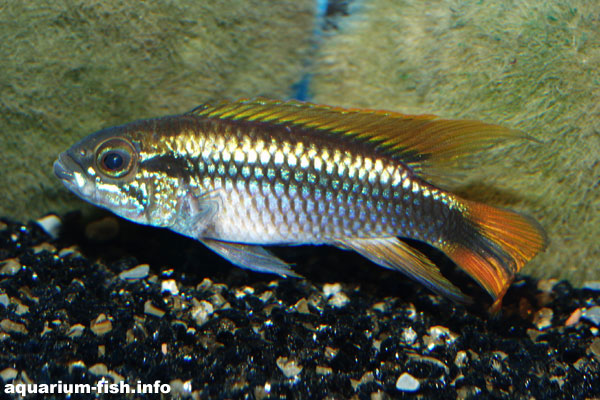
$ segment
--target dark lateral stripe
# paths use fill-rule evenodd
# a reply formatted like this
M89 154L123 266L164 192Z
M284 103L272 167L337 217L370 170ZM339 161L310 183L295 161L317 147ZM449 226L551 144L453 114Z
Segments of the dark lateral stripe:
M187 177L194 173L190 168L191 163L183 157L177 157L172 154L164 154L155 156L144 161L140 165L140 167L149 172L163 172L172 177L176 177L180 178Z

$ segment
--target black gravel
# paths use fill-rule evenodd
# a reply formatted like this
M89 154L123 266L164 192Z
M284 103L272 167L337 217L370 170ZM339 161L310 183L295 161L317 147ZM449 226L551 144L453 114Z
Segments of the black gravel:
M117 231L100 239L85 234L85 224L77 214L66 215L60 237L52 238L34 222L24 224L0 218L0 348L0 378L6 383L96 383L102 379L112 382L172 383L169 397L211 399L220 398L243 399L372 399L407 398L582 399L600 397L600 330L585 312L600 303L600 291L573 288L566 282L540 282L521 276L506 295L501 315L493 317L485 312L490 300L463 275L448 273L482 304L467 307L455 305L395 273L380 269L354 254L324 247L275 249L284 258L296 263L295 269L307 279L288 279L236 269L194 241L164 231L117 221ZM123 280L119 274L143 263L149 264L149 274L140 280ZM418 386L412 393L399 383L406 372ZM571 316L579 309L585 317Z

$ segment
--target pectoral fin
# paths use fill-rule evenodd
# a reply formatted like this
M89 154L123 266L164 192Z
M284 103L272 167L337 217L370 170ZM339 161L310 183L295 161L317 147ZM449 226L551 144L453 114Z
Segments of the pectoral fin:
M354 250L366 258L379 265L387 268L400 271L424 285L433 291L461 303L470 303L472 299L464 294L441 274L439 270L426 256L395 237L388 237L386 238L351 238L340 241L338 246Z
M181 198L178 212L177 219L173 225L169 227L171 230L192 238L197 239L201 238L206 230L213 222L221 207L221 189L211 191L197 195L190 192L185 196Z
M201 239L202 242L209 248L235 265L243 268L265 273L274 273L286 277L300 277L300 275L296 274L286 262L280 259L267 250L260 246L220 241L212 239Z

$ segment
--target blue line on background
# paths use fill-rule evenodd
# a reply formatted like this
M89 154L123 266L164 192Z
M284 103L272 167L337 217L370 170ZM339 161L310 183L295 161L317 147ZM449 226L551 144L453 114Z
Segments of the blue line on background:
M292 85L293 94L292 98L302 101L306 101L310 99L309 91L311 76L312 75L308 73L301 77L299 81ZM321 29L328 5L328 0L315 0L316 14L316 22L315 26L314 35L316 39L321 35ZM315 48L317 45L318 41L319 40L315 40Z

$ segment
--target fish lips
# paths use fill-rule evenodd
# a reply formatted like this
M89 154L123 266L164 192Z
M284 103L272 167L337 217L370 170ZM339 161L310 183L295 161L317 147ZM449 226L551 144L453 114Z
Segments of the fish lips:
M53 165L54 173L72 193L84 200L97 206L105 208L112 211L116 214L135 221L139 221L141 212L138 206L119 203L118 208L115 209L115 204L104 197L97 191L94 181L85 170L76 157L76 152L74 157L71 149L60 154L58 158ZM85 163L87 161L83 160L81 162Z
M54 162L53 167L55 175L65 183L65 184L74 185L76 184L75 177L75 172L81 173L82 171L81 167L75 162L71 156L66 153L68 152L64 152L59 155L58 159Z
M61 180L66 187L77 195L87 200L90 196L92 192L89 181L81 165L67 151L60 154L58 158L54 163L53 167L55 175Z
M74 177L72 166L74 163L70 157L64 153L61 153L58 158L53 164L54 174L60 179L66 183L73 183ZM69 165L69 167L66 166Z

